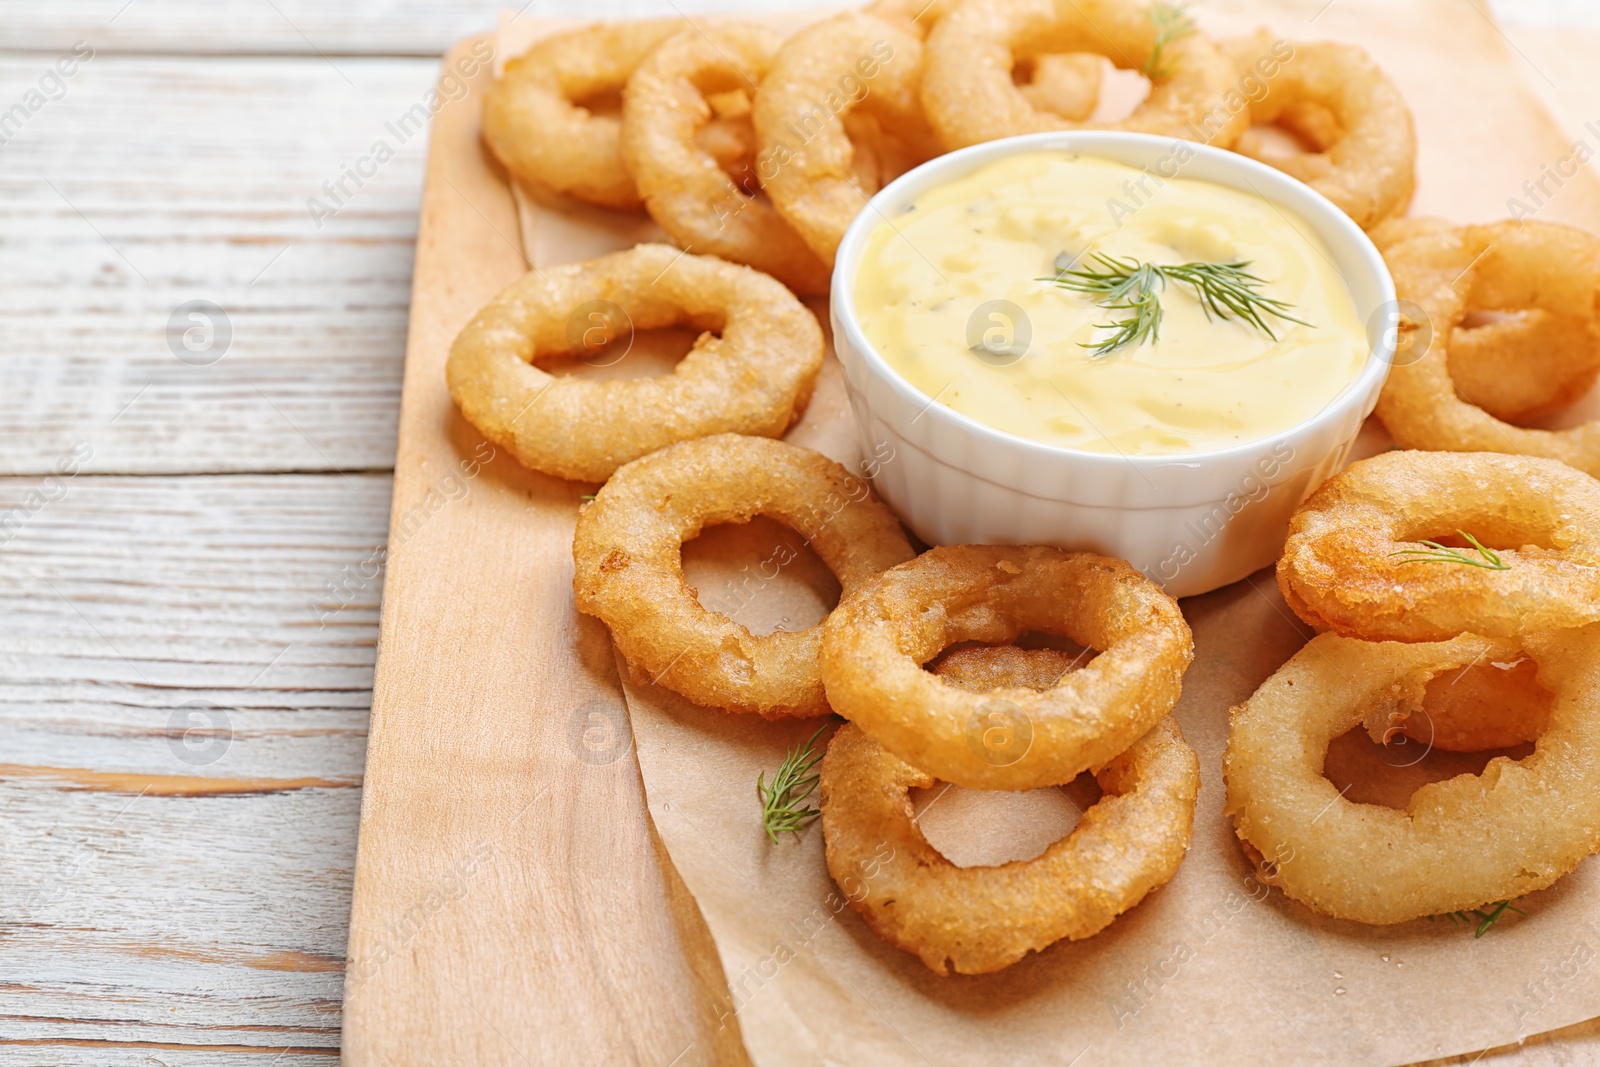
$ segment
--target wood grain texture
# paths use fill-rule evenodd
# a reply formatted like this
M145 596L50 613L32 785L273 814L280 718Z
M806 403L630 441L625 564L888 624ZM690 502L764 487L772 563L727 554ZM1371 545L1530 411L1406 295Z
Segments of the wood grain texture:
M594 656L576 655L578 628L595 626L571 605L569 531L583 486L531 474L501 455L484 468L464 506L442 511L412 537L389 570L363 802L343 1046L350 1063L576 1063L643 1064L737 1062L742 1053L735 1026L715 1027L714 997L725 989L707 934L652 835L608 642L589 641ZM525 269L520 252L502 238L517 226L509 191L478 152L477 96L443 109L435 122L422 213L394 500L396 518L423 501L435 480L468 460L482 440L456 413L443 383L449 341L481 303ZM533 496L557 507L529 508Z
M18 0L0 3L0 49L56 50L70 47L76 40L88 40L101 50L176 53L276 53L300 56L367 54L437 56L460 38L494 24L500 4L493 0L362 0L333 4L309 0L274 0L270 3L235 3L219 5L198 0L69 0L44 4Z
M0 359L0 474L44 474L78 438L93 445L88 471L114 473L387 469L391 465L427 109L413 113L438 73L436 60L342 58L337 70L317 57L289 59L119 57L101 54L81 63L62 95L26 118L0 150L0 323L6 338ZM180 315L174 334L189 363L174 354L168 330L176 308L197 299L223 308L207 350L191 352L181 344L184 329L205 324ZM50 56L0 58L0 103L23 97L49 67ZM374 174L359 188L346 175L365 158ZM307 202L315 198L337 211L315 220ZM374 145L382 140L395 154L378 167ZM349 196L330 197L322 183L342 181Z
M379 600L390 482L382 475L102 478L80 475L66 479L0 479L0 829L6 874L0 885L0 1063L135 1062L130 1050L170 1063L266 1062L247 1050L333 1049L338 1041L343 960ZM95 1042L124 1046L115 1056Z
M219 17L217 4L198 0L7 0L0 4L0 49L62 50L83 39L104 50L179 53L281 53L331 56L367 54L438 56L464 36L494 27L500 9L525 18L624 17L670 17L682 11L727 12L815 8L809 0L603 0L580 5L564 0L516 0L507 4L488 0L357 0L336 4L307 0L226 4L225 17Z

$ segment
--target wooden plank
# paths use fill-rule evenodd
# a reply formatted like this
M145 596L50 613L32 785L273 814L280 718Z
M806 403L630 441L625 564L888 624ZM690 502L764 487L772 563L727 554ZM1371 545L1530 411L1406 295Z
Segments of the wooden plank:
M354 0L334 5L312 0L275 0L271 3L233 3L223 9L189 0L69 0L45 4L9 0L0 6L0 49L63 50L78 40L89 40L98 50L190 54L221 53L269 53L336 56L355 54L436 56L465 35L493 27L501 4L493 0Z
M248 1053L337 1047L344 951L389 498L388 477L376 475L102 478L82 475L58 480L0 479L0 821L0 990L0 1063L129 1062L238 1063Z
M670 17L680 10L701 12L797 9L817 6L809 0L692 0L599 0L579 6L557 0L458 0L353 0L335 5L312 0L275 0L271 3L230 4L221 18L212 6L189 0L53 0L48 5L29 0L7 0L0 4L0 49L66 50L77 40L87 40L100 50L178 53L279 53L313 55L379 54L437 56L464 36L493 29L501 7L524 17Z
M64 91L12 130L0 176L0 326L8 339L0 355L0 473L45 474L76 440L93 445L85 471L112 473L387 469L392 454L427 108L421 103L438 70L435 60L341 59L336 70L321 59L177 59L98 55L80 65ZM216 329L209 350L188 351L182 333L205 325L174 311L194 299L224 308L231 337ZM0 104L21 98L40 79L47 57L0 57ZM370 157L381 140L396 153L359 187L344 175ZM307 202L316 198L337 212L316 220ZM349 196L327 194L323 183L342 181Z
M341 778L359 774L375 643L389 485L378 475L313 477L98 478L82 476L41 483L10 478L0 486L0 568L0 618L5 618L0 660L0 763L93 768L97 770L265 778ZM188 701L225 708L237 742L216 758L186 761L173 750L167 722ZM30 510L46 494L59 497Z
M574 654L576 632L596 624L577 615L570 602L571 552L549 523L568 530L583 487L533 475L501 455L478 477L468 506L444 511L414 536L388 573L350 936L344 1047L349 1063L642 1064L740 1062L737 1026L717 1027L714 1004L726 988L699 915L655 841L645 806L608 642L591 639L592 657ZM395 518L424 499L430 482L463 461L481 439L456 413L444 385L443 364L451 337L484 300L524 270L519 251L500 238L517 225L509 192L482 160L475 97L436 117L423 208L395 487ZM403 938L396 925L420 908L429 917ZM586 749L581 742L589 729L609 734L614 743ZM446 900L452 877L466 886L458 904ZM560 506L529 508L531 495ZM565 609L548 611L556 589Z
M288 1045L276 1049L245 1046L175 1044L171 1042L105 1042L90 1040L70 1043L64 1039L45 1039L0 1045L0 1064L33 1067L46 1064L50 1067L314 1067L335 1063L338 1053L336 1049L317 1049Z

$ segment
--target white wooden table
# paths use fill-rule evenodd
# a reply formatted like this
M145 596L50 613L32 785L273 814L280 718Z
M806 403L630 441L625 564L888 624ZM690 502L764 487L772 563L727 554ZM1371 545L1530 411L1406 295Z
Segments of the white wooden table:
M221 5L192 0L2 0L0 7L0 650L0 1064L327 1063L338 1051L343 967L424 135L399 136L396 124L433 84L439 54L454 39L495 25L494 0L241 0ZM1479 1061L1542 1064L1591 1062L1595 1026ZM1594 19L1576 0L1523 1L1513 15L1524 22ZM604 13L671 13L672 0L613 0ZM373 173L350 175L380 139L395 153ZM596 13L596 6L533 0L536 15ZM717 0L695 9L751 7L745 0Z

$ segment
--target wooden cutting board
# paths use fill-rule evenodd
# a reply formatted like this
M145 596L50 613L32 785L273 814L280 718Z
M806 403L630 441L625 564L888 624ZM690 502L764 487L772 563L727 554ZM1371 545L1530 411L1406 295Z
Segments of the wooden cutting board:
M570 529L584 486L532 474L504 455L480 462L489 449L455 410L444 383L449 342L481 304L525 271L510 191L480 146L478 114L488 68L472 77L470 94L439 109L433 121L417 248L385 591L348 955L343 1047L351 1064L672 1064L745 1062L735 1027L717 1028L712 991L726 988L708 933L650 828L609 642L597 622L577 614L570 595L546 595L552 586L571 590ZM553 535L527 503L534 494L568 500L564 536ZM468 39L445 58L451 68L479 39ZM559 613L527 608L553 602L566 605Z

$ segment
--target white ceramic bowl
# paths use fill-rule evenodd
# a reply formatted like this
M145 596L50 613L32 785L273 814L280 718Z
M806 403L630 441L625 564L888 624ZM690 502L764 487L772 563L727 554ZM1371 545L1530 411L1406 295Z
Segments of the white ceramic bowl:
M1375 404L1393 355L1394 333L1388 329L1369 330L1372 351L1359 377L1313 418L1265 439L1217 451L1183 455L1130 456L1074 450L1013 436L936 403L897 373L867 341L853 307L856 274L868 234L933 187L963 176L1004 155L1042 150L1063 150L1154 168L1170 178L1174 159L1189 155L1177 173L1265 196L1299 218L1325 242L1346 282L1360 320L1387 325L1396 301L1393 284L1380 254L1362 231L1327 199L1284 173L1232 152L1148 134L1064 130L992 141L939 157L905 174L878 193L850 226L838 250L831 297L833 337L878 492L915 533L929 544L995 543L1056 545L1124 558L1177 597L1211 591L1273 562L1281 551L1290 514L1319 483L1341 468L1363 421Z

